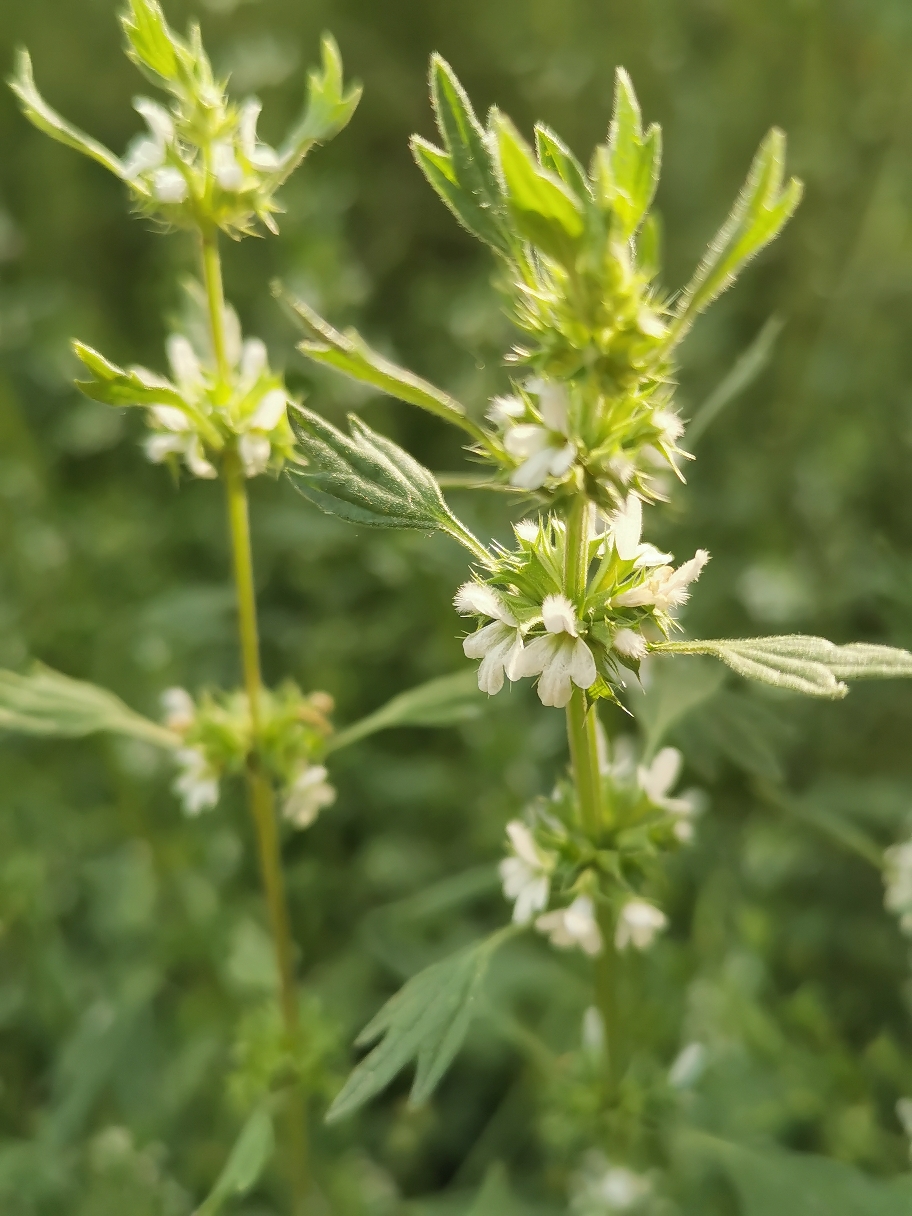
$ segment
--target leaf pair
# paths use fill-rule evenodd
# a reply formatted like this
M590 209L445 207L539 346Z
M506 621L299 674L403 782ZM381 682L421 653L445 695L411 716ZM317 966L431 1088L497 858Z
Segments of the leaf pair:
M904 678L912 677L912 653L892 647L859 643L840 646L818 637L797 635L747 639L725 639L660 643L649 647L653 653L709 655L720 660L741 676L806 695L839 700L847 694L846 680Z
M350 437L345 435L312 411L298 405L291 413L291 420L306 467L290 471L298 490L322 510L356 524L379 528L414 529L430 532L440 530L452 536L486 564L490 559L485 549L450 511L432 474L400 447L371 429L353 414L349 419Z

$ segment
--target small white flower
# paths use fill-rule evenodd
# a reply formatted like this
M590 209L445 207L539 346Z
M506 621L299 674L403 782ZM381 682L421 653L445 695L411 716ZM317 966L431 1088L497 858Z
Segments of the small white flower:
M143 448L147 458L153 463L159 464L164 462L170 455L182 455L185 449L186 439L176 434L165 434L159 433L148 436L143 443Z
M178 407L166 405L152 405L149 411L156 422L165 429L172 432L184 432L190 429L191 423L186 413Z
M236 192L243 188L245 181L245 175L243 169L237 160L233 146L229 143L221 141L212 145L212 170L220 187L227 192Z
M279 165L280 159L277 152L270 146L259 141L257 135L257 125L262 106L257 99L251 98L244 103L241 109L239 125L239 140L242 154L252 166L268 172L276 169Z
M184 731L190 727L195 720L196 710L195 704L189 693L181 687L172 687L164 691L161 696L161 701L164 717L164 723L170 729L176 731Z
M540 528L537 522L530 520L524 520L514 525L514 533L519 540L528 543L534 543L537 539L539 534Z
M271 444L269 439L266 435L253 431L242 434L238 442L238 451L246 478L251 478L266 472L271 454Z
M657 410L653 415L652 421L654 425L660 432L660 442L670 448L675 446L678 440L683 436L685 429L683 422L677 414L669 410Z
M271 390L264 395L257 407L248 424L251 429L267 432L274 430L285 416L286 412L288 399L284 390L277 388Z
M643 900L634 899L627 902L621 910L616 927L615 944L619 950L625 950L630 943L640 950L645 950L651 945L657 933L667 926L667 918L659 909Z
M539 676L538 693L543 705L564 708L571 699L573 685L583 689L591 687L598 677L593 655L585 641L578 636L578 625L571 602L564 595L548 595L542 605L543 621L548 632L545 636L536 638L526 647L522 656L517 659L517 671L520 676Z
M569 907L539 916L534 924L537 930L548 935L552 944L560 948L578 947L591 956L599 954L603 945L601 935L595 917L592 900L585 896L578 896Z
M503 428L509 425L511 421L523 415L526 407L523 401L518 397L512 396L499 396L492 399L486 414L487 418L496 426Z
M524 651L521 633L518 628L512 628L500 621L494 621L464 639L463 644L464 655L469 658L482 660L478 670L478 684L481 691L493 696L502 689L505 675L513 682L521 677L520 666Z
M550 876L556 861L554 855L538 847L529 828L519 820L512 820L506 827L513 855L502 860L499 869L505 897L514 901L513 921L518 924L528 924L536 912L541 912L547 905L550 893Z
M174 126L170 114L161 106L147 98L139 97L134 100L134 107L147 123L151 136L142 135L133 140L126 153L123 163L124 178L128 181L135 181L138 177L163 165L166 157L166 148L174 139Z
M901 930L908 935L912 935L912 840L887 848L884 854L884 880L886 888L884 902L887 910L898 916Z
M194 476L204 479L213 479L217 477L217 472L214 466L205 458L202 443L198 436L192 435L184 451L184 460L189 470Z
M516 627L518 623L512 613L493 589L486 585L473 581L469 581L461 586L457 591L453 601L456 609L461 615L475 614L492 618L510 626Z
M336 798L336 790L327 782L328 772L323 765L313 765L303 769L291 786L285 798L282 808L283 817L299 829L304 829L312 825L323 808L332 805Z
M616 630L612 640L613 647L620 654L635 660L642 660L647 654L647 645L645 640L639 632L626 628Z
M204 388L204 381L201 362L191 343L184 335L175 333L168 336L166 343L166 353L173 377L184 394L191 395L196 394Z
M175 166L163 166L155 171L152 181L153 194L157 201L168 204L180 204L188 197L189 187L185 177Z
M510 481L514 486L531 490L540 488L548 477L561 477L571 468L576 455L575 445L567 441L569 401L564 386L552 382L534 381L528 387L538 395L543 424L525 423L508 426L504 436L505 450L521 463L511 476ZM505 422L510 421L507 413Z
M654 606L658 611L666 612L685 603L690 598L689 585L698 579L709 558L708 552L701 549L691 559L676 570L669 566L660 567L647 577L641 585L614 597L613 604L620 607Z
M198 748L185 748L177 751L175 755L180 771L172 787L173 791L182 801L185 814L194 817L204 810L212 808L217 804L219 796L219 786L217 776L210 767L202 750Z
M243 342L239 364L240 380L240 387L242 391L249 391L268 367L268 353L265 343L257 338L249 338Z
M610 517L610 529L616 551L619 557L624 561L634 560L638 555L642 530L642 500L635 494L629 493L622 505Z

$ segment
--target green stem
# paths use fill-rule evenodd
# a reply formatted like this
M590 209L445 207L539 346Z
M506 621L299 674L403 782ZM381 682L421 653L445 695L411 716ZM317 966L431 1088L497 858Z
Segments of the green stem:
M253 564L245 474L235 446L229 445L224 452L223 464L238 610L240 652L251 723L252 746L246 764L248 801L256 835L261 876L267 904L280 982L280 1003L285 1031L293 1052L299 1039L299 1021L293 957L293 946L282 865L273 786L259 756L262 684ZM230 368L227 360L221 266L216 233L202 234L202 267L209 309L212 344L221 387L227 391ZM306 1112L301 1093L294 1093L288 1111L295 1216L305 1211L310 1187Z

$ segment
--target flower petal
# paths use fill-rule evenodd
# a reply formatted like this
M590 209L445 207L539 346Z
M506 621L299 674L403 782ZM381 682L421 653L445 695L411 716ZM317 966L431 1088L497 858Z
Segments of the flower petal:
M542 616L545 627L549 633L557 634L563 632L573 637L578 637L578 629L574 606L568 597L563 594L552 594L545 597L542 606Z
M571 649L570 677L575 685L582 689L587 689L595 683L598 677L595 661L591 651L585 641L578 639Z
M509 454L518 459L528 458L552 446L547 429L537 424L520 424L510 428L504 438L504 447Z
M511 474L510 484L523 489L533 490L541 487L549 475L550 466L554 455L554 448L547 447L530 457Z
M642 502L637 495L630 493L622 506L612 515L612 531L615 547L619 557L625 561L633 560L637 555L642 529Z
M499 621L494 621L466 637L463 641L463 651L467 658L474 659L482 658L487 655L490 650L500 645L506 640L511 638L512 632L506 625Z

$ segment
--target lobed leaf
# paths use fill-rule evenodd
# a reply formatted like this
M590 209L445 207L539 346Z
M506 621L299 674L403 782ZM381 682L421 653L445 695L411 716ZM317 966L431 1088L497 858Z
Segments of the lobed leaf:
M381 1038L380 1043L358 1064L333 1102L326 1117L328 1122L334 1122L351 1114L380 1092L413 1059L417 1066L409 1103L415 1107L427 1101L462 1045L478 1004L488 963L494 951L513 931L512 927L465 948L415 975L384 1006L357 1038L357 1045L366 1046Z
M536 151L540 164L545 170L554 174L563 182L574 195L583 200L592 197L592 188L584 170L567 146L563 142L552 130L543 124L535 124Z
M430 66L430 91L437 124L444 146L441 150L417 135L409 142L415 160L444 202L467 230L505 256L511 257L515 243L508 220L488 136L476 117L468 97L448 63L439 55L433 54Z
M844 680L912 677L912 653L891 647L858 643L840 646L819 637L797 635L746 639L726 639L660 643L649 647L654 653L705 654L718 658L743 677L809 695L837 699L845 696L848 690Z
M348 125L360 101L363 89L358 83L344 89L343 67L339 49L331 34L325 32L321 41L322 69L311 69L308 78L308 100L303 117L289 134L279 150L280 165L279 172L281 180L287 178L314 145L331 140Z
M698 314L731 285L740 269L777 236L797 207L803 192L802 182L793 177L783 189L786 138L781 130L773 128L763 140L756 154L744 186L727 220L710 245L692 280L679 298L672 334L674 341L680 340Z
M168 381L142 368L121 369L92 348L78 341L72 341L72 350L92 374L91 380L76 380L76 385L88 398L113 406L137 406L170 405L186 411L186 402L177 389Z
M173 33L168 25L158 0L129 0L129 11L121 15L121 23L127 38L127 54L131 61L139 67L168 82L179 78L181 66L186 67L187 51Z
M267 1109L260 1107L252 1113L246 1122L213 1189L196 1212L194 1216L215 1216L229 1199L243 1195L254 1186L275 1149L275 1138L272 1118Z
M36 664L27 675L0 669L0 729L25 734L70 737L80 737L99 732L118 733L145 740L160 747L172 748L180 746L179 736L133 711L113 693L89 683L72 679L41 664Z
M339 732L329 741L329 750L336 750L382 730L400 726L417 726L442 727L473 719L481 715L487 699L479 691L475 671L465 671L457 674L436 678L397 696L367 717Z
M35 84L31 59L27 50L19 49L16 55L14 75L8 81L24 115L35 127L57 141L94 159L120 178L124 177L123 164L117 156L103 145L67 122L43 100Z
M496 114L494 120L501 174L511 215L521 236L548 256L568 267L573 266L585 225L581 202L566 184L557 176L540 167L531 151L505 116Z
M606 160L610 175L610 204L625 240L636 232L652 204L659 179L662 149L660 128L654 124L643 134L640 108L629 76L623 68L617 68L614 111L610 128Z

